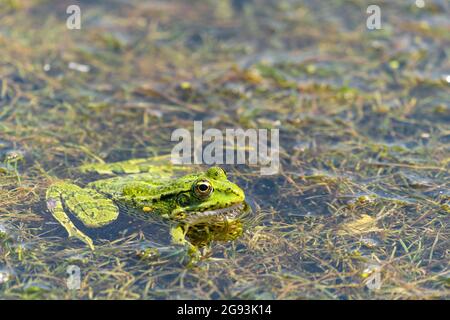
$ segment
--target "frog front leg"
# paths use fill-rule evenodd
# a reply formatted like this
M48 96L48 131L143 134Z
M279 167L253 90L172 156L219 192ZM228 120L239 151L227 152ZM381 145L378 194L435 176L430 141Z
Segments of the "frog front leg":
M171 238L173 243L178 245L182 245L186 247L190 259L189 264L191 265L200 260L201 254L198 248L187 240L186 239L186 234L188 229L188 225L185 230L181 225L176 225L178 226L172 226L170 230Z
M75 237L86 243L94 251L93 241L76 227L67 215L66 210L75 216L87 227L92 228L101 227L108 224L117 219L119 212L118 208L111 199L109 199L95 190L88 188L84 189L74 184L63 182L57 182L50 186L47 191L46 196L47 207L54 217L67 231L70 237Z

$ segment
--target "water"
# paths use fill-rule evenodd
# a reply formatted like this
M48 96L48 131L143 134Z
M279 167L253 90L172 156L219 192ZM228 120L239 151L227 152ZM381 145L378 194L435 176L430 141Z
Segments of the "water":
M1 298L40 298L227 299L231 298L278 299L449 298L448 278L450 120L449 87L449 7L446 1L426 1L422 9L412 1L393 1L381 4L381 31L366 28L368 1L241 1L109 1L107 5L92 1L80 1L82 30L66 29L66 7L74 1L0 1L0 161L0 269L3 275L0 285ZM98 246L95 256L77 240L68 240L65 232L45 208L44 191L57 177L83 184L92 177L81 176L74 167L101 159L110 162L170 153L174 143L169 141L172 132L179 128L193 129L193 120L203 120L203 128L279 128L281 172L271 176L261 176L258 166L226 165L230 178L241 186L254 212L244 219L245 233L234 241L213 243L209 257L191 269L183 262L183 252L170 246L169 227L163 220L148 224L123 216L116 223L100 230L87 230ZM67 290L67 269L75 265L81 269L80 290ZM142 260L137 253L156 246L162 254ZM380 273L381 285L375 288L367 282L374 270Z

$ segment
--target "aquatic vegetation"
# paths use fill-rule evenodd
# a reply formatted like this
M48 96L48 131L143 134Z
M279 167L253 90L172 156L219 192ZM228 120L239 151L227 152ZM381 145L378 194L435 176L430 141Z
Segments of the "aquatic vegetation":
M64 22L66 6L57 1L2 1L0 7L0 280L0 298L164 299L173 298L218 299L244 298L265 299L441 299L449 297L450 179L450 110L447 77L450 71L448 20L443 2L430 0L422 10L411 2L383 1L382 30L367 30L364 26L366 1L260 1L189 1L151 2L130 1L82 2L83 18L82 30L67 30ZM90 165L171 154L170 134L177 128L193 129L193 120L202 120L204 128L280 128L280 173L274 176L260 176L260 168L252 165L224 166L230 179L244 191L252 212L230 227L231 242L213 238L212 245L201 248L204 258L195 267L187 268L183 248L172 247L166 222L145 223L122 215L114 223L97 230L81 230L96 242L95 254L80 242L72 241L46 208L45 192L58 178L83 186L108 174L108 166L94 173ZM67 269L77 265L83 273L79 290L67 290ZM188 235L201 246L210 234L204 225ZM368 281L378 274L382 285L372 290Z

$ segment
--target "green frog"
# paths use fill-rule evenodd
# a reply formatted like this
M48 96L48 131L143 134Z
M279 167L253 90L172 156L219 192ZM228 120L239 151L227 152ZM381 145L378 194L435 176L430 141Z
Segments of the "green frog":
M75 226L68 214L75 216L86 228L99 228L114 222L122 212L146 221L151 221L156 215L172 222L171 235L173 243L187 245L190 253L197 252L198 248L213 240L225 241L237 238L242 232L242 225L238 217L247 207L243 190L237 185L229 181L224 170L219 167L212 167L203 172L192 173L192 167L170 165L167 157L145 159L135 159L113 163L88 164L79 168L81 172L91 172L116 176L90 182L83 188L71 182L58 181L49 186L46 193L47 207L53 216L67 231L70 237L76 237L95 251L93 240ZM175 178L184 172L183 176Z

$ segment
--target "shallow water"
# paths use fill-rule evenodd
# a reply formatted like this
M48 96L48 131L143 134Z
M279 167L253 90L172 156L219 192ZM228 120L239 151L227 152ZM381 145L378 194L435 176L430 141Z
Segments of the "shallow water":
M108 1L107 5L92 1L11 1L0 1L0 298L68 298L195 299L368 299L449 298L450 124L449 4L445 1L426 1L422 9L412 1L381 2L381 30L367 30L367 1ZM171 133L177 128L193 129L193 120L203 120L203 128L276 128L280 130L280 170L277 175L261 176L259 166L226 165L231 180L240 185L254 211L244 219L245 233L234 241L212 243L210 256L194 267L186 267L177 248L171 247L167 222L156 220L151 225L122 215L116 223L98 230L86 230L99 248L94 255L80 241L67 239L66 233L45 208L45 189L59 177L82 184L96 177L77 174L75 167L102 159L109 162L171 153ZM77 3L82 9L81 31L66 29L66 6ZM76 265L81 269L81 289L67 290L68 267ZM142 260L135 255L138 250L157 247L161 253L156 259ZM366 284L376 268L382 281L376 290Z

